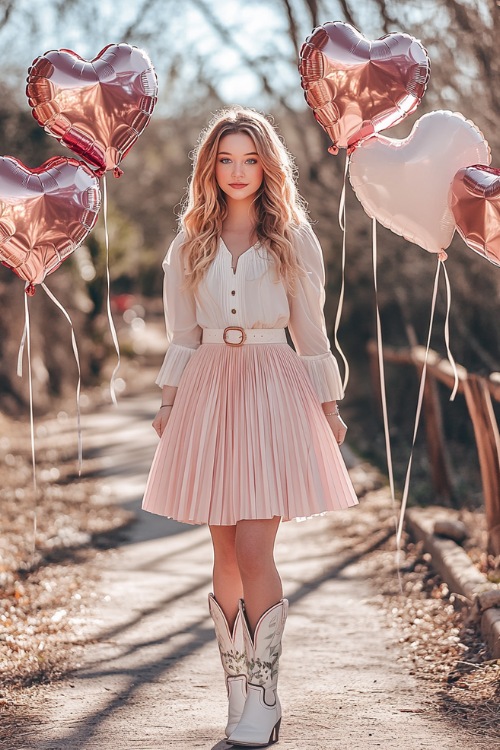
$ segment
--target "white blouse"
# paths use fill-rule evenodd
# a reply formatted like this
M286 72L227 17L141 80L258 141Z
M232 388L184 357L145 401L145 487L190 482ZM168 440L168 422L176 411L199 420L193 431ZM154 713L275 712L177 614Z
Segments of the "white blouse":
M177 386L184 369L201 342L202 328L222 329L231 325L247 328L288 328L296 350L322 403L343 398L342 382L337 362L330 350L323 311L325 299L325 275L322 251L316 235L307 223L294 230L295 245L299 263L307 274L298 278L294 295L288 294L283 281L276 281L273 258L261 244L257 243L239 256L235 272L232 268L232 255L221 238L217 254L195 293L180 289L184 282L184 266L180 250L184 237L182 232L174 239L163 262L164 276L164 304L168 346L163 364L156 380L157 385Z

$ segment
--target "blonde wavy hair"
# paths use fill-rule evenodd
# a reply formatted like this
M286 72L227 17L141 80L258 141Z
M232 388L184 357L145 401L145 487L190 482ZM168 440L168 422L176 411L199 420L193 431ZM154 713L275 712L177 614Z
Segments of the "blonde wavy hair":
M296 188L296 172L293 160L271 123L262 115L251 109L240 107L234 107L218 112L201 135L193 154L193 167L187 200L180 218L180 224L185 234L182 249L186 266L186 287L195 289L215 257L224 219L228 213L225 195L216 182L215 171L220 140L227 135L237 133L247 134L253 141L263 168L264 175L262 184L254 199L255 231L258 241L264 245L274 260L278 279L283 278L292 292L297 277L303 273L298 263L292 240L292 229L308 221L305 204Z

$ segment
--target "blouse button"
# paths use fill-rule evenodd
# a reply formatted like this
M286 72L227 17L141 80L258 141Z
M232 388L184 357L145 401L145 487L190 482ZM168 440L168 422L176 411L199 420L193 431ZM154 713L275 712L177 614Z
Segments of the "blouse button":
M232 294L234 296L236 292L234 291L236 290L232 290L231 292L231 296Z
M232 314L236 314L236 309L233 308L231 311Z

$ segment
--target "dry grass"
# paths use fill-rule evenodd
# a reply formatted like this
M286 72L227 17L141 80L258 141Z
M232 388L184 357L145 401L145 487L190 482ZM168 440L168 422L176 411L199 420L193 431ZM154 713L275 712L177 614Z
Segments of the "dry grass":
M57 680L77 663L84 640L83 630L94 596L94 583L97 577L95 559L99 551L117 544L120 530L131 521L129 513L109 503L105 485L93 480L74 481L75 463L73 441L62 440L58 449L40 450L37 457L38 488L36 502L33 490L30 457L26 450L27 426L0 417L0 505L2 516L2 533L0 541L0 671L2 675L0 690L0 742L9 742L16 722L29 708L33 692L37 685ZM35 551L33 547L35 510L37 522Z
M383 593L381 597L391 627L395 629L403 654L402 658L419 678L427 681L427 686L437 692L444 718L455 722L472 737L486 739L492 748L500 741L500 660L491 660L476 623L468 622L468 613L432 568L431 556L422 551L422 545L407 541L405 565L402 574L403 594L395 587L394 552L388 550L378 553L377 568L377 579Z
M457 725L476 742L491 749L500 745L500 660L492 660L483 641L476 621L469 617L469 609L448 588L433 568L431 556L423 550L422 542L415 545L407 535L403 541L404 546L400 585L397 574L394 536L364 558L367 573L379 594L377 598L385 612L387 622L401 646L401 660L409 671L424 681L423 691L436 695L443 719ZM394 520L387 491L372 466L365 464L357 467L352 473L357 491L363 496L359 523L366 523L371 530L394 525ZM472 561L486 576L498 567L498 560L485 553L487 535L484 514L475 510L461 512L461 517L470 532L465 547Z

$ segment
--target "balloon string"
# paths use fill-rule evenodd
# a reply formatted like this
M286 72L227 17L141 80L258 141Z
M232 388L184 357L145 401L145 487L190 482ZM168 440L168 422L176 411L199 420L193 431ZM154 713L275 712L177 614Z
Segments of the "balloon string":
M451 290L449 277L443 260L441 263L445 278L447 298L446 315L444 329L444 334L448 358L454 375L454 386L449 400L454 401L459 385L459 378L456 363L450 349L449 320L450 316L451 300Z
M111 334L117 357L117 363L112 373L110 380L110 392L112 401L116 406L117 402L115 388L115 384L116 376L120 366L121 361L119 345L116 330L112 316L110 298L110 279L109 256L109 237L107 221L107 190L106 175L103 176L103 203L104 225L105 235L106 257L107 296L106 300L107 304L107 313Z
M28 369L29 399L30 423L30 433L33 489L34 497L33 520L33 534L32 555L34 556L36 549L37 519L37 490L36 467L35 439L34 428L33 399L32 369L31 358L31 347L30 324L28 301L28 295L24 294L25 320L25 325L21 345L22 351L26 342ZM22 356L18 360L18 374L22 375ZM27 281L26 287L29 285Z
M341 282L341 288L338 306L336 314L334 330L334 339L336 348L340 355L344 363L345 370L343 384L343 389L345 392L349 378L349 365L346 357L338 341L338 334L343 306L345 287L346 244L346 208L345 201L346 181L349 162L349 154L346 155L342 190L339 205L338 219L340 228L342 232L342 259Z
M26 342L28 327L28 323L27 318L25 313L25 323L21 340L18 353L17 368L17 375L22 378L23 370L23 363L24 351Z
M375 217L372 220L372 254L375 300L377 344L378 361L383 420L388 473L395 531L397 531L397 517L395 497L394 477L388 415L387 406L385 372L384 365L382 332L378 298L377 265L377 236L376 232L377 224ZM397 539L396 563L396 567L401 593L402 591L402 581L399 567L400 557L400 547Z
M444 266L440 258L438 258L437 268L434 283L429 328L423 366L420 380L420 384L411 449L405 480L401 505L399 521L396 538L398 551L400 548L404 517L409 491L409 484L411 472L414 448L418 429L425 387L428 357L430 346L437 294L440 270Z
M80 400L81 382L81 370L79 354L73 325L70 316L62 305L43 282L41 286L52 301L59 308L70 324L72 345L74 355L78 371L78 379L76 393L77 417L78 452L78 473L81 477L82 465L82 454L83 456L82 443L81 414Z

